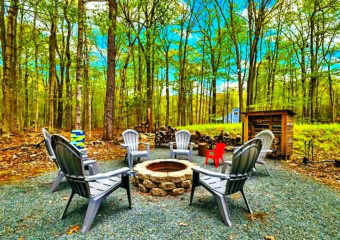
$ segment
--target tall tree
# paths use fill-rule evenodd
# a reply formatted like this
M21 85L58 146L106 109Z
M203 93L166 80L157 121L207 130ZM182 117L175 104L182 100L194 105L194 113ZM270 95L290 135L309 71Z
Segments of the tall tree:
M116 35L117 13L117 4L116 0L109 0L109 18L108 41L108 45L107 58L108 66L107 75L106 94L104 112L104 119L103 140L113 140L113 127L112 127L114 116L115 89L116 53L116 46L115 39Z
M53 131L54 125L54 105L55 95L56 73L56 54L57 28L58 0L54 0L52 3L52 7L50 15L51 17L51 25L50 29L49 46L49 107L48 122L48 126L50 131Z
M82 86L81 82L83 77L83 39L84 17L85 11L84 0L78 0L78 38L77 51L76 72L76 94L75 125L75 129L80 129L81 127L81 104Z
M14 31L15 33L15 24L16 18L18 11L18 0L12 0L10 6L8 15L7 28L6 38L5 42L2 35L2 42L3 52L5 49L5 58L3 72L4 70L3 89L3 114L2 118L3 122L2 127L3 136L8 137L11 131L11 103L13 91L11 87L13 80L13 69L16 65L13 65L14 52L13 45L15 38Z

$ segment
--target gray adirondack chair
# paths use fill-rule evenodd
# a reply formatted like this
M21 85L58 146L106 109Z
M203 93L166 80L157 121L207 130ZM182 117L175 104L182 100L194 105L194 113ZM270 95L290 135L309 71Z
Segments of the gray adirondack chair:
M139 135L137 131L131 129L125 130L122 134L125 143L120 145L127 150L127 155L128 165L131 170L133 167L133 163L134 159L140 159L141 157L145 157L148 161L150 157L150 144L148 143L139 143ZM140 151L139 150L139 144L143 144L146 145L146 150Z
M269 176L271 176L269 171L265 163L265 158L267 154L268 153L272 152L271 148L273 141L275 137L271 130L263 130L254 137L262 140L262 149L258 158L256 162L258 164L260 164L264 166L266 171ZM232 161L228 160L226 161L227 165L231 165Z
M243 187L246 181L252 172L255 171L255 163L260 153L262 145L262 141L259 139L253 139L234 152L232 165L229 174L219 173L203 169L204 168L196 167L192 168L193 172L192 188L190 202L191 206L193 200L194 192L197 186L202 186L214 195L218 205L220 213L225 224L225 225L230 226L232 225L229 213L226 196L237 192L241 192L249 213L253 213L249 205L244 192ZM200 177L200 174L205 175Z
M181 131L176 132L175 136L176 140L176 149L174 149L173 144L174 146L174 142L170 142L169 144L170 146L170 157L172 158L176 158L177 155L187 155L189 161L192 161L192 152L194 144L190 142L191 135L189 131L185 130L179 130ZM189 146L189 150L188 148Z
M60 218L63 219L71 202L74 195L77 194L82 197L88 198L88 205L86 214L81 231L83 233L87 233L92 224L102 201L110 194L119 188L123 188L126 189L130 210L131 208L131 198L128 172L129 174L130 169L126 167L114 171L88 176L85 175L82 156L75 146L71 144L63 137L59 135L52 135L52 144L56 157L57 161L67 180L72 190L72 192L65 209Z
M57 175L54 181L50 190L50 192L54 192L57 190L60 183L63 179L64 178L64 174L60 168L58 162L56 161L56 157L54 153L53 149L51 145L51 136L48 131L44 128L42 128L44 139L45 144L49 157L55 164L58 169ZM83 155L85 169L89 170L90 175L97 174L98 172L98 166L96 161L95 160L91 160L86 157L85 159Z

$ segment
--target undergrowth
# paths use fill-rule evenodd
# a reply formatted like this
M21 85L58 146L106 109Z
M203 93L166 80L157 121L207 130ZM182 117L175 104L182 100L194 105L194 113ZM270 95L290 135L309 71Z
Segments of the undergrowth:
M321 155L327 155L331 158L338 159L340 156L340 124L294 124L294 153L300 156L304 154L304 140L313 140L314 145L316 161L318 157L318 152ZM229 133L233 138L237 135L241 135L242 127L241 122L236 124L210 124L179 126L178 129L185 129L191 132L198 131L201 133L211 136L219 135L222 130Z

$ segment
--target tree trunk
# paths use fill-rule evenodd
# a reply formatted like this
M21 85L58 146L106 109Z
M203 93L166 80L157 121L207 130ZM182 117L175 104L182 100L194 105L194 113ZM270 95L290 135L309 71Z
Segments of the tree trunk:
M78 39L77 52L76 79L76 95L75 124L75 129L80 129L81 127L81 104L82 86L81 81L83 77L83 44L84 12L85 14L84 4L83 0L78 0Z
M13 28L13 30L14 36L12 44L13 54L11 65L12 65L11 70L11 79L12 77L11 84L11 96L12 94L11 101L11 132L16 132L17 128L17 117L18 113L17 110L18 88L18 84L19 82L17 76L17 37L16 39L17 33L17 13L14 19Z
M109 0L109 19L112 25L108 28L108 67L107 76L106 97L104 111L104 119L103 140L113 140L113 131L112 124L114 117L114 112L115 90L115 77L116 57L116 53L115 36L116 32L117 10L117 4L116 0Z
M38 131L39 123L39 76L38 57L39 46L38 43L38 36L37 23L36 25L37 19L37 13L35 10L34 15L34 21L33 19L34 25L33 32L34 50L35 48L34 54L35 74L35 98L35 116L34 127L35 131ZM39 2L38 0L38 2L37 5Z
M54 12L51 21L51 33L49 39L49 106L48 123L49 131L53 132L54 126L54 97L56 78L56 43L57 21L57 1L54 1Z
M6 46L5 47L5 60L3 70L4 68L3 91L3 114L2 121L3 119L2 132L4 137L9 137L11 129L11 104L12 94L11 85L13 79L12 72L13 47L14 37L15 39L14 31L15 21L18 11L17 0L12 0L11 3L8 14L8 20L6 38L5 42L2 35L2 47Z
M70 75L71 59L70 46L70 42L72 31L72 26L67 14L67 6L65 6L64 9L64 17L66 21L67 25L67 33L66 44L66 48L65 52L67 61L66 62L66 68L65 72L66 78L66 116L65 115L66 121L66 130L71 130L72 126L72 91L70 81Z
M169 46L166 50L165 54L166 64L166 121L165 125L166 127L169 126L170 107L170 103L169 86Z

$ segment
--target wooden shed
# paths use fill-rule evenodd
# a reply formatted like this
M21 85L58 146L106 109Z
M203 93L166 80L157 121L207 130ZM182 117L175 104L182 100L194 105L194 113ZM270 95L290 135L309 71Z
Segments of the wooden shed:
M280 151L277 155L284 157L289 159L293 152L293 129L294 115L297 114L290 110L275 110L271 111L264 111L246 112L240 114L245 114L244 125L244 133L243 131L244 143L250 139L255 137L255 135L263 130L268 129L272 131L275 136L275 140L273 144L273 148Z

